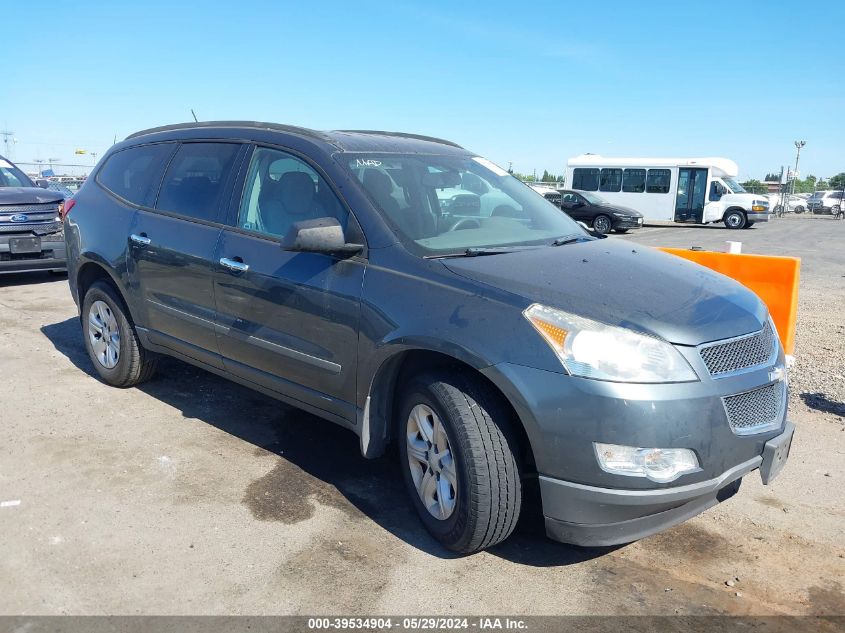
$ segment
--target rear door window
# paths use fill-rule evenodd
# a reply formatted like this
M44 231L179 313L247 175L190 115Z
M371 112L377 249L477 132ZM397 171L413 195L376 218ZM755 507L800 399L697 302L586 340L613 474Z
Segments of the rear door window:
M220 207L232 173L240 145L235 143L198 142L182 144L167 169L156 206L157 209L205 221L217 221Z
M98 183L112 193L129 202L138 205L151 207L154 203L162 175L168 159L175 147L175 143L160 143L133 147L113 153L97 174L96 179Z

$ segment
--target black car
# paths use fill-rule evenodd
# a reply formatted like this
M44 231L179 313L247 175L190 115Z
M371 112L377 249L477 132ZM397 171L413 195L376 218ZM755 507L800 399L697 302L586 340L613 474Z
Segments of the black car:
M590 226L598 233L606 234L613 230L619 233L624 233L630 229L642 228L643 222L642 213L630 208L611 204L595 193L569 190L561 190L561 207L569 216Z
M70 289L80 313L84 344L94 368L106 383L127 388L152 377L159 353L174 356L337 423L357 434L364 457L378 457L394 442L411 502L427 529L448 548L469 553L503 541L517 525L525 487L540 491L548 535L569 543L600 545L628 542L674 525L735 494L741 477L757 469L767 484L786 461L794 426L786 421L787 385L783 350L763 302L743 285L683 259L648 248L633 249L620 240L600 240L500 167L448 141L408 134L352 131L321 132L267 123L224 122L170 126L139 132L111 149L68 205L65 220Z
M65 246L60 216L64 200L62 193L47 189L48 181L39 179L37 187L19 168L0 155L0 273L25 272L42 270L59 271L66 267Z

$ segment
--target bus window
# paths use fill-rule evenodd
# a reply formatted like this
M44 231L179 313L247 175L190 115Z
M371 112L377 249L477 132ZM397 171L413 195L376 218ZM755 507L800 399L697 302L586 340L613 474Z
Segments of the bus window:
M596 168L575 168L573 171L573 179L572 188L574 189L586 191L594 191L598 190L599 184L599 176L600 170Z
M625 169L622 187L622 192L628 192L641 193L645 191L646 173L646 169Z
M601 170L600 190L604 192L618 192L621 190L622 178L622 169L612 168L606 168Z
M647 176L646 192L651 193L668 193L670 189L671 173L670 169L649 169Z

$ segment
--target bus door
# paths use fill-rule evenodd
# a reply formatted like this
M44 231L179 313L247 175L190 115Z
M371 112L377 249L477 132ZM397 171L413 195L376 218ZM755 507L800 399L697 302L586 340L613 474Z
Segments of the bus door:
M706 201L708 168L680 168L678 182L674 221L679 222L687 222L692 221L700 223L703 221L703 212Z

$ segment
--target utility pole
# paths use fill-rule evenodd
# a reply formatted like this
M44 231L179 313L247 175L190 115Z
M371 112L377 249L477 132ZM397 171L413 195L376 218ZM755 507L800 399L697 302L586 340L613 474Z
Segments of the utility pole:
M48 158L47 160L50 170L53 171L53 167L54 163L58 163L61 159L62 158Z
M798 169L800 154L801 149L806 145L806 141L802 140L800 141L794 141L794 144L797 150L796 157L795 168L792 181L791 192L793 195L795 192L795 181L798 175Z
M15 142L14 137L14 132L10 131L0 131L0 136L2 136L5 148L4 154L7 158L11 158L11 154L9 150L9 144Z
M41 177L42 173L42 164L45 162L44 159L36 158L32 160L37 164L37 174L39 178Z

